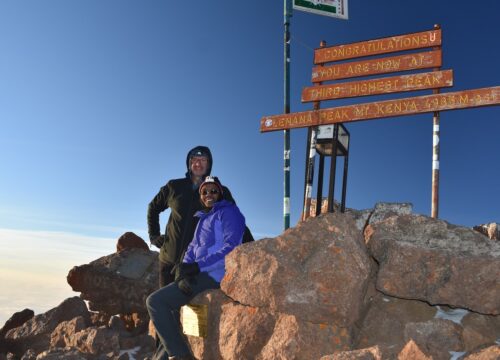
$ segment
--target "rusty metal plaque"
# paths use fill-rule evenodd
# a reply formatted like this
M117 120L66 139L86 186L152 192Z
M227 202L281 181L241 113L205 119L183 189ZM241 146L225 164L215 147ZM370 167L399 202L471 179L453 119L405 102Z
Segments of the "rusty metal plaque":
M205 338L207 336L208 328L208 305L198 305L190 304L182 307L181 310L181 321L184 334L192 336L201 337Z
M441 46L441 29L436 29L428 31L403 35L377 39L349 44L335 46L316 49L314 56L314 64L320 64L336 61L356 58L380 54L437 46Z
M320 66L313 68L312 79L313 83L364 76L389 73L402 71L441 67L442 63L442 54L441 50L435 50L426 52L367 60L361 61L344 63L327 66Z
M496 105L500 105L500 86L431 95L368 103L337 107L325 109L262 117L259 131L264 132L287 129L322 125L391 117L408 115L431 112Z
M308 102L335 99L382 94L411 91L448 87L453 86L453 70L446 70L444 71L439 71L407 75L389 77L358 81L308 87L304 88L302 92L302 102Z

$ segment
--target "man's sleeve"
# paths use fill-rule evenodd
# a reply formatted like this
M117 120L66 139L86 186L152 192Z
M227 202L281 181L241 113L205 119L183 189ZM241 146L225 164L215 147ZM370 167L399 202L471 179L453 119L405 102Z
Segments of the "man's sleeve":
M182 260L183 263L190 263L194 262L195 258L194 252L195 240L196 239L193 239L188 246L188 247L184 255L184 257Z
M154 239L161 234L160 229L159 216L161 212L168 208L168 198L170 190L168 184L163 186L158 193L148 205L147 219L148 227L148 232L150 241Z
M245 243L254 241L254 238L248 226L245 226L245 229L242 243ZM231 202L236 205L236 202L232 196L231 192L230 191L227 187L223 186L224 196L222 197L226 200Z
M230 191L227 187L223 186L223 199L228 201L231 202L236 205L236 202L233 197Z

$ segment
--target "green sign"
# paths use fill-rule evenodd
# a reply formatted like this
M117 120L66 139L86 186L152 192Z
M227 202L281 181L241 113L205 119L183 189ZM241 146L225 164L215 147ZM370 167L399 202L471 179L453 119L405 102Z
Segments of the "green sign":
M297 10L328 16L339 18L347 20L348 18L347 0L293 0L293 8Z

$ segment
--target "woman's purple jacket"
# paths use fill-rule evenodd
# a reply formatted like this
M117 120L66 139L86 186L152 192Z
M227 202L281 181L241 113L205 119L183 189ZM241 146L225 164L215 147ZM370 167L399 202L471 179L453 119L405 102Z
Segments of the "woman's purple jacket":
M245 228L245 219L236 205L225 200L222 200L215 203L211 210L207 213L199 211L194 215L200 218L193 238L186 251L183 261L185 263L190 263L197 262L201 272L206 272L219 283L225 274L225 256L237 246L241 244Z

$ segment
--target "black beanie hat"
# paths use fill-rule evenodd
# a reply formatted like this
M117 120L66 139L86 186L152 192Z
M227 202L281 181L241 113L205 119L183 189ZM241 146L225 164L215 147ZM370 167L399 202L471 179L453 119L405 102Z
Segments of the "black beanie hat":
M196 146L189 151L187 155L186 162L187 171L186 176L190 176L190 159L195 156L203 156L207 157L208 161L207 172L205 175L210 175L213 163L212 155L210 150L208 147L204 146Z

